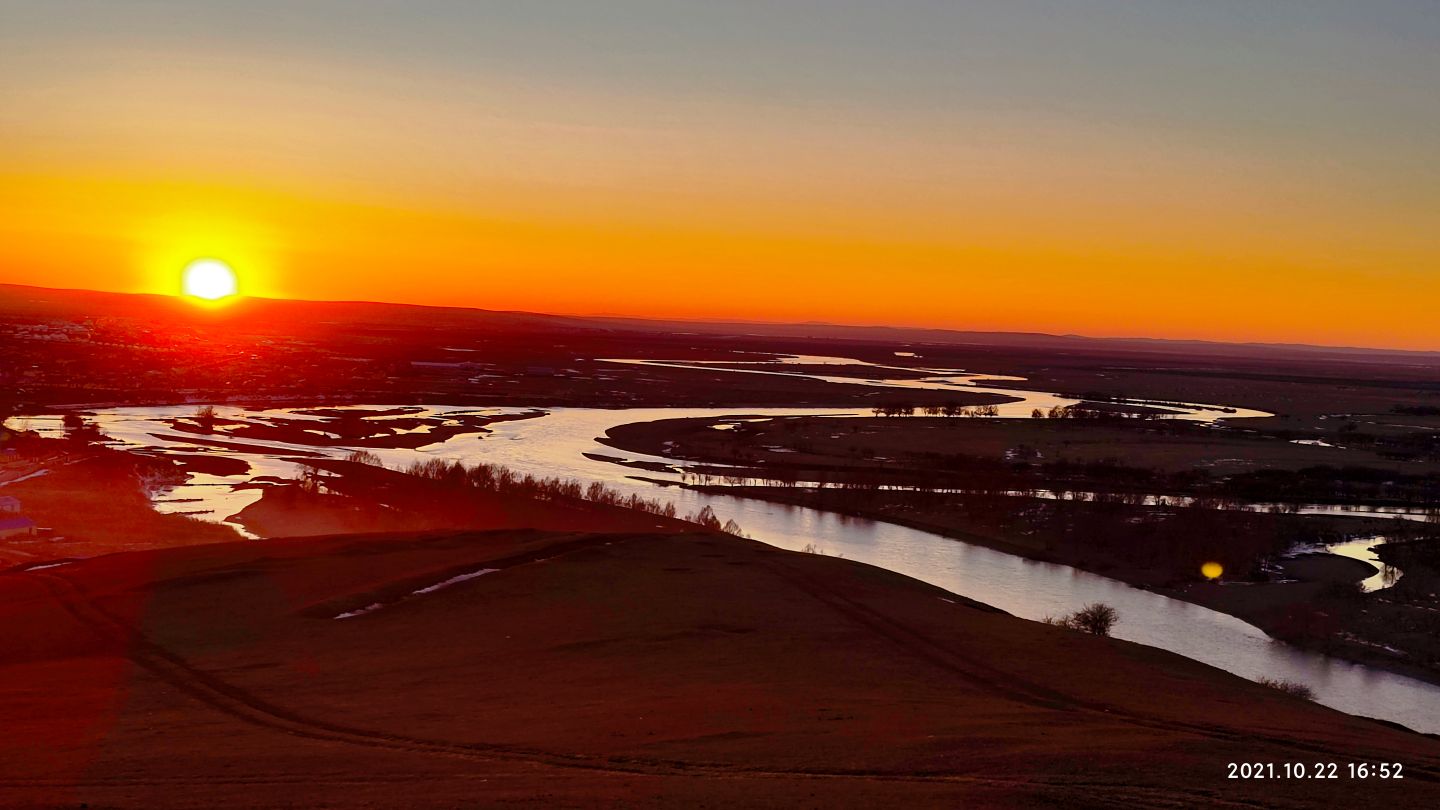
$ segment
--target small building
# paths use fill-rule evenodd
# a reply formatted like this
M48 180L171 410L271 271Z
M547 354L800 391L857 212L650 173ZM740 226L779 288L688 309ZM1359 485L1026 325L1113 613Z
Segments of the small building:
M0 513L9 514L19 514L21 511L21 502L16 498L12 496L0 496Z
M7 517L0 519L0 539L8 538L19 535L32 536L36 533L36 525L34 521L25 517Z

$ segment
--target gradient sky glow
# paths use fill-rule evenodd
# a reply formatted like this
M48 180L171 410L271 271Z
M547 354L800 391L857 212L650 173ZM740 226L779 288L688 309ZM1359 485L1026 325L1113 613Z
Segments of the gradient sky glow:
M573 313L841 322L1440 349L1440 8L1431 0L1054 0L783 0L715 2L646 0L118 2L0 0L0 282L172 293L188 260L213 255L237 267L247 293L320 299L365 299Z

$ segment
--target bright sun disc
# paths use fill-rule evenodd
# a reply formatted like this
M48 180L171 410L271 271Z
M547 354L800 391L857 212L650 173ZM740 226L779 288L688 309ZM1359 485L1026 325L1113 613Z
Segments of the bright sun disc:
M212 259L202 259L193 262L184 269L182 279L182 288L186 295L209 301L214 301L235 295L239 289L235 272L223 262Z

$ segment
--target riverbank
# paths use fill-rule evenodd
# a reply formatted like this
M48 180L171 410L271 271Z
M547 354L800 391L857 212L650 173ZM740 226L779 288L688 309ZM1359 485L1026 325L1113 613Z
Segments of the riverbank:
M0 580L0 710L10 731L0 743L0 802L8 804L175 807L452 805L540 798L545 805L1102 806L1230 804L1428 807L1440 800L1440 741L1330 710L1157 649L1024 621L879 568L714 534L607 534L506 532L265 540L114 555ZM1338 763L1336 780L1227 780L1229 762ZM1350 762L1403 763L1400 782L1346 778Z
M99 445L30 436L23 442L26 454L9 464L18 472L4 480L0 493L18 500L20 512L36 524L36 531L0 538L0 567L33 566L122 552L240 540L235 526L256 537L289 537L382 532L534 528L555 531L683 531L695 528L682 520L568 496L531 497L472 488L458 489L362 462L302 455L289 459L312 472L308 480L250 477L251 465L241 458L216 452L178 452L156 457ZM196 475L212 477L211 487L227 492L258 491L259 497L230 515L226 498L165 499L170 513L157 512L154 496ZM235 451L268 448L213 440Z
M1371 621L1355 584L1376 572L1374 567L1350 558L1320 554L1282 561L1274 581L1177 582L1165 571L1136 564L1111 563L1097 567L1082 550L1056 551L1038 538L966 530L953 511L926 512L904 506L904 493L891 493L886 504L863 504L845 490L813 490L773 487L691 486L698 491L811 508L915 529L1039 562L1061 564L1098 574L1142 589L1232 615L1291 645L1440 685L1440 669L1430 663L1429 644L1423 646L1424 664L1404 659L1392 633L1402 627L1409 631L1409 621L1402 625ZM1346 631L1347 622L1364 621L1365 635ZM1023 510L1022 498L1006 497L1009 510Z
M38 468L23 480L15 480L0 488L0 494L18 499L21 513L36 523L36 534L18 534L0 540L0 567L168 546L231 541L238 539L236 532L227 526L178 514L157 513L146 492L146 482L180 479L186 464L206 469L235 468L236 459L154 459L96 446L85 447L54 440L36 440L26 448L37 460Z
M1354 583L1377 572L1372 566L1340 558L1283 559L1289 548L1398 531L1392 521L1339 515L1302 515L1219 508L1220 502L1185 508L1143 498L1165 476L1213 488L1224 480L1213 476L1223 462L1235 470L1292 470L1338 451L1183 423L1142 424L1132 420L868 418L838 420L819 417L763 419L738 416L724 419L682 419L628 424L611 429L602 442L617 449L674 459L702 491L803 506L915 528L1035 560L1067 565L1237 616L1294 645L1440 683L1440 653L1414 625L1425 618L1420 607L1387 605L1358 593ZM1136 488L1137 492L1085 499L1064 498L1064 492L1107 485ZM1219 564L1223 581L1207 583L1202 566ZM887 489L896 486L940 488L938 493ZM1127 465L1156 463L1157 472L1117 464L1117 456ZM796 481L825 481L823 489L792 485ZM1022 497L1019 492L1045 490L1048 497ZM1375 621L1376 610L1391 621Z
M358 533L517 529L526 528L550 531L669 532L693 530L695 526L680 519L563 494L546 493L544 497L473 487L462 482L428 479L354 460L306 460L308 476L302 481L260 481L246 486L262 489L262 496L231 519L261 537L294 537Z
M682 418L618 425L602 440L615 448L691 461L694 472L719 476L738 473L779 480L812 480L839 484L1098 492L1258 502L1313 502L1424 507L1433 495L1432 476L1440 471L1440 464L1394 457L1386 448L1333 446L1323 441L1291 440L1288 434L1261 431L1254 420L1213 424L1171 419L1049 416L993 419L927 415L835 418L822 415L746 419L740 411L730 418Z

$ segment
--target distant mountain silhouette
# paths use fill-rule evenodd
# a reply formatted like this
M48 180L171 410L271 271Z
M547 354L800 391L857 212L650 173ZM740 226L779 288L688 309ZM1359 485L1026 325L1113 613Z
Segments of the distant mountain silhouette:
M173 323L228 321L249 326L267 323L342 323L380 327L492 329L499 330L653 332L876 341L923 344L1202 355L1279 358L1288 357L1428 365L1440 362L1440 352L1282 343L1243 343L1139 337L1101 337L1033 332L972 331L898 326L850 325L823 322L779 323L762 321L654 319L614 316L567 316L527 312L375 302L242 298L221 309L204 309L179 297L0 284L0 314L12 317L58 318L117 317L160 319Z

